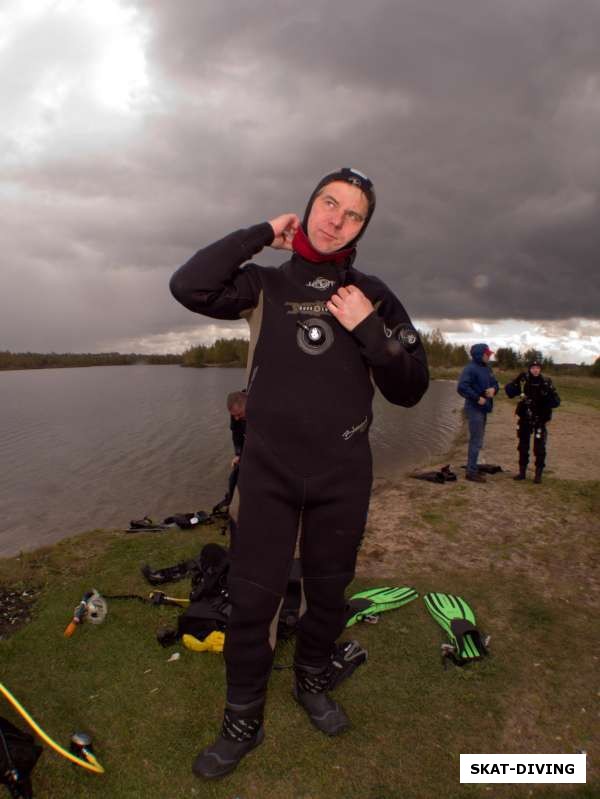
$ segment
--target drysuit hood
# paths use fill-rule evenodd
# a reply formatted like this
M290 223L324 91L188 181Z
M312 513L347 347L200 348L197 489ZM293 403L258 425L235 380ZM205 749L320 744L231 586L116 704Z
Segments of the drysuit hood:
M474 362L478 364L483 364L483 357L485 353L493 354L489 346L485 343L479 343L472 346L470 350L470 354Z
M293 242L294 251L306 259L315 262L332 261L339 262L354 255L354 251L357 243L364 233L374 212L376 200L372 181L364 174L353 168L344 167L322 177L310 196L304 215L301 228L296 235ZM358 235L342 249L325 255L314 248L307 236L307 224L315 198L326 185L336 181L346 182L354 185L362 191L368 200L368 207L366 219Z

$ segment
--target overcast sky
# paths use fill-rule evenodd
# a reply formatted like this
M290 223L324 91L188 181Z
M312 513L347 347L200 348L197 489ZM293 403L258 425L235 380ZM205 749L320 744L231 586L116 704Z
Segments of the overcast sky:
M384 278L422 329L439 326L451 340L539 348L559 361L593 361L600 353L600 2L596 0L302 0L2 0L0 4L0 253L0 350L179 352L190 345L245 332L244 323L213 323L178 306L168 291L169 275L196 250L226 233L291 210L301 214L308 196L321 175L344 164L368 173L377 188L378 208L359 250L358 268ZM257 262L277 265L282 253L265 249Z

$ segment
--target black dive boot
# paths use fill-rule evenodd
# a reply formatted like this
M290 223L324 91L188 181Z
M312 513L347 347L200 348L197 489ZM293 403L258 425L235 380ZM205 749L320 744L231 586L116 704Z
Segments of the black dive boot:
M323 668L316 668L294 664L295 682L293 693L296 700L305 710L314 726L326 735L335 736L345 731L350 725L349 720L341 706L330 697L326 691L330 684L332 675L332 668L330 664Z
M519 463L519 472L513 479L517 481L522 481L526 479L526 474L527 464L523 465Z
M203 750L195 759L192 769L196 776L208 779L214 779L227 775L235 769L244 756L263 742L264 738L263 718L264 706L264 699L247 705L235 705L228 702L225 709L221 733L214 743Z

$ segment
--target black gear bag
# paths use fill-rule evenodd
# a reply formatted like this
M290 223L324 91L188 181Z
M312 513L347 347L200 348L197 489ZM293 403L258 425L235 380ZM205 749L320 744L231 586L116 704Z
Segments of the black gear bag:
M42 752L42 747L35 743L33 736L20 730L7 720L0 716L0 784L7 786L10 796L23 799L32 799L33 795L30 775Z
M161 644L167 646L173 643L183 635L189 634L203 641L213 631L225 632L231 610L227 581L230 564L228 550L218 544L210 543L205 545L196 559L152 572L146 566L143 572L147 579L154 581L160 575L160 582L166 582L165 578L180 579L185 575L190 575L192 583L189 606L178 618L177 631L161 631L158 637ZM277 639L287 639L293 635L299 618L302 591L300 561L296 559L293 563L283 604L279 615L277 631Z

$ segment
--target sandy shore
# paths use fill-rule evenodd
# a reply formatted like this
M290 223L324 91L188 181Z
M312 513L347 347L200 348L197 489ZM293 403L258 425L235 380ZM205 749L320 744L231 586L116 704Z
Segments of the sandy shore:
M360 554L358 572L360 576L381 579L389 575L406 574L407 580L417 581L435 572L440 562L449 570L485 569L498 562L502 548L501 568L520 572L524 570L546 591L559 584L566 590L575 584L589 602L593 588L598 602L598 572L594 573L592 566L598 556L596 544L600 523L583 503L564 498L563 492L591 485L580 481L600 480L600 413L585 405L566 403L556 411L549 427L547 467L542 485L536 487L531 479L522 484L512 481L517 468L515 404L500 400L489 418L480 462L500 464L504 473L489 477L485 485L466 482L462 466L466 461L467 438L464 424L451 451L436 463L425 465L423 469L434 469L449 462L459 478L457 482L439 485L411 479L408 475L398 481L378 480L374 487L364 544ZM560 558L566 544L570 546L574 557ZM546 551L542 558L537 550L542 544ZM558 557L548 557L552 550Z

